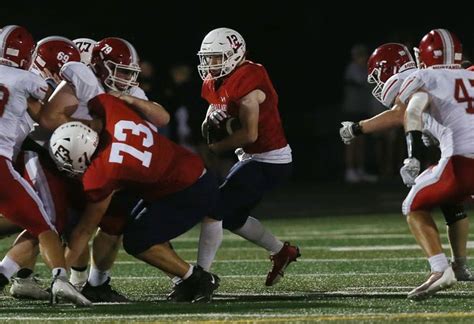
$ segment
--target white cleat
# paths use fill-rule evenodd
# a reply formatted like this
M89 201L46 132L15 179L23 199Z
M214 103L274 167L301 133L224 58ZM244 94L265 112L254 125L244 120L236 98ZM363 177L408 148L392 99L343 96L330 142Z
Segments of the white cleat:
M20 299L48 300L50 299L50 293L43 288L40 284L38 279L32 275L26 278L12 278L12 284L10 290L10 294L14 297Z
M427 298L431 296L437 292L448 288L454 285L457 281L454 273L452 268L448 267L444 272L432 272L427 280L420 286L416 288L409 292L407 298L413 300L422 300Z
M78 306L82 306L89 307L93 304L77 290L66 278L56 277L53 281L51 289L51 303L57 303L60 297L61 298L65 299L73 303Z

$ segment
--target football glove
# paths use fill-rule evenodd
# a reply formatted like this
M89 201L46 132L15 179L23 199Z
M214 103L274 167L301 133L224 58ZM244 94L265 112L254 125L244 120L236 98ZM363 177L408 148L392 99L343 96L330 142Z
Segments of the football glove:
M418 175L419 175L420 169L420 164L419 160L413 157L411 158L406 158L403 163L404 163L400 170L400 174L405 185L409 187L411 187L415 184L415 180Z

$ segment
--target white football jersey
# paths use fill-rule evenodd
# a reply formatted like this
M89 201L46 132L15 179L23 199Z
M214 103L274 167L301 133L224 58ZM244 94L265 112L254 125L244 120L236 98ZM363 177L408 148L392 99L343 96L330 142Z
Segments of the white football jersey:
M73 118L90 120L91 118L87 104L89 100L98 95L106 92L106 91L100 81L95 75L91 69L82 63L78 62L69 62L62 67L60 74L63 79L72 84L75 89L75 93L79 103L77 110L72 115ZM148 99L143 90L138 87L132 87L125 92L127 94L141 99L148 100Z
M408 77L401 86L399 97L402 102L406 103L412 94L420 90L428 93L430 97L430 103L426 112L438 123L446 128L446 132L445 136L439 137L440 145L450 155L464 155L474 153L474 72L462 69L424 69L419 70Z
M439 148L441 152L441 158L445 158L449 157L453 155L453 132L448 128L444 126L439 123L431 116L427 113L423 113L422 117L423 119L423 133L430 135L437 139L439 142Z
M81 62L69 62L64 64L60 71L60 76L74 87L75 93L79 103L77 109L72 115L73 118L89 120L92 119L87 106L88 101L94 97L105 92L99 81L91 69Z
M417 70L416 68L412 68L399 73L395 74L386 81L382 89L381 97L383 105L388 108L392 108L399 91L402 84L406 78Z
M0 65L0 155L12 160L16 158L22 143L30 131L33 125L33 121L27 111L27 99L30 97L40 100L44 100L49 87L42 78L30 72L16 68Z

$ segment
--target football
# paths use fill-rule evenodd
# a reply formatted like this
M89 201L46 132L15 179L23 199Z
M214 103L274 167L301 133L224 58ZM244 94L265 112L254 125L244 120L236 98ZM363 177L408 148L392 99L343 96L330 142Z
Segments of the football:
M213 122L208 122L208 143L214 143L222 140L228 136L232 134L237 130L241 128L241 124L239 119L235 117L229 117L221 121L217 126Z

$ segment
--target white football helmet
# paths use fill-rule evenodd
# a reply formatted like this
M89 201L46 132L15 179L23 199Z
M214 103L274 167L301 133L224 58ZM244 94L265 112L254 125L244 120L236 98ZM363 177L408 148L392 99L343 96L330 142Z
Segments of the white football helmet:
M89 38L78 38L73 40L73 41L76 45L80 51L81 61L83 63L89 66L91 59L92 52L94 45L98 42L94 40Z
M93 155L98 145L99 138L97 133L93 130L80 122L68 122L58 127L51 136L49 146L49 152L51 157L55 162L59 170L67 172L71 176L75 177L84 173L90 163L92 155Z
M246 50L246 46L245 41L241 35L236 31L228 28L217 28L208 33L203 40L198 55L200 62L197 68L202 79L217 79L231 73L241 61L245 58Z

